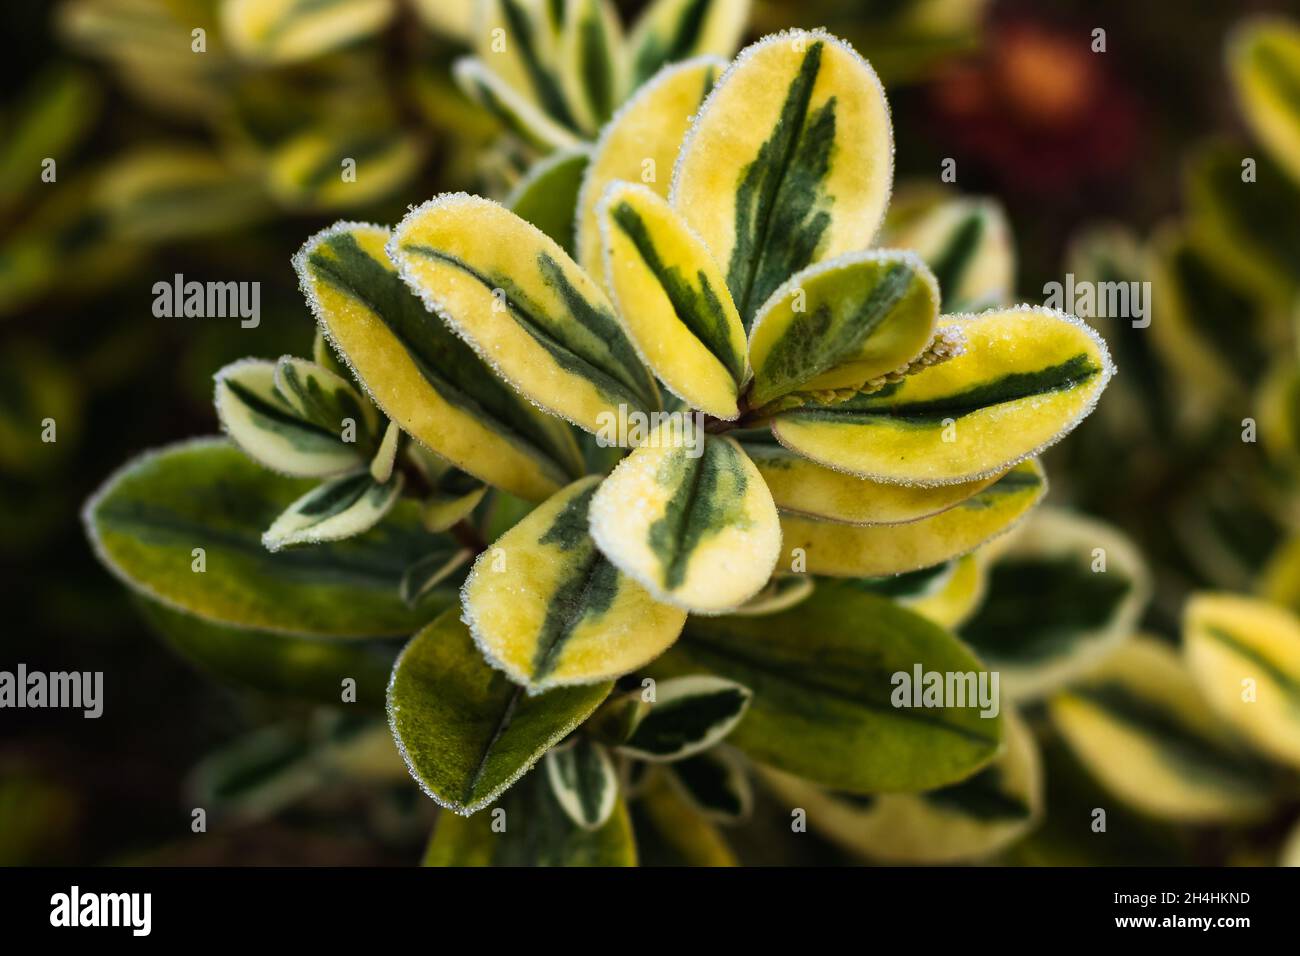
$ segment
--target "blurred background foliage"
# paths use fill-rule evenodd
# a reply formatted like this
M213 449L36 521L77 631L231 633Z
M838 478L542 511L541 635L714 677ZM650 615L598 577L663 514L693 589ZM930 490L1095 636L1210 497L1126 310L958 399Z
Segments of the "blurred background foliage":
M80 505L106 475L139 450L214 430L211 373L242 355L306 354L314 331L287 260L305 237L340 217L394 223L409 204L460 187L503 197L535 154L456 89L450 64L474 45L468 1L356 0L308 19L291 17L292 0L62 0L0 7L12 76L0 118L0 549L12 598L2 666L107 671L108 706L99 721L68 712L7 711L0 726L0 863L407 863L418 857L434 811L395 762L386 726L218 685L153 640L129 597L87 552L78 519ZM1055 498L1109 521L1136 541L1153 573L1152 599L1138 625L1156 642L1176 640L1187 595L1203 588L1255 594L1300 612L1300 544L1295 484L1300 455L1300 376L1295 333L1300 265L1300 184L1239 102L1224 48L1234 24L1251 12L1284 11L1284 3L1157 0L1143 4L964 0L756 0L746 37L789 26L822 26L851 40L882 73L894 112L898 182L937 183L943 160L955 159L959 190L998 198L1018 254L1013 299L1035 302L1064 274L1155 282L1152 329L1103 325L1121 372L1098 412L1047 458ZM1185 826L1121 807L1125 845L1087 841L1077 819L1113 802L1032 704L1024 715L1040 733L1047 786L1044 823L1004 858L1016 862L1272 862L1295 804L1249 832ZM188 279L260 281L262 318L256 329L231 320L154 317L152 286L180 272ZM853 858L816 835L791 843L782 813L764 813L762 789L753 819L732 841L745 862L837 862ZM188 840L192 806L208 807L208 840ZM1257 159L1259 192L1241 192L1240 162ZM346 157L357 159L358 181L341 184L338 169ZM1245 418L1259 420L1259 442L1242 441ZM40 441L44 418L57 422L57 442ZM1106 29L1106 52L1092 52L1094 28ZM617 3L627 23L643 3ZM41 179L46 158L55 159L54 182Z

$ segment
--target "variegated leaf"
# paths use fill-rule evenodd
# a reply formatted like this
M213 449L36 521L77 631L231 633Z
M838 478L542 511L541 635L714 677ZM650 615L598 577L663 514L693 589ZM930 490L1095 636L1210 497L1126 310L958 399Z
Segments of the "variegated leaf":
M388 714L393 734L411 774L432 799L458 814L469 815L487 806L533 766L551 746L560 741L592 713L612 687L611 682L559 689L533 697L485 662L454 607L445 612L415 636L397 659L388 693Z
M558 150L536 162L515 186L505 202L506 206L517 215L538 228L572 255L574 245L574 223L578 192L590 159L590 147L586 144L570 149Z
M625 82L626 65L624 61L622 30L617 11L610 0L565 0L564 19L560 30L557 71L560 84L578 128L589 134L600 128L609 118L620 101Z
M1214 712L1260 753L1291 766L1300 766L1300 622L1291 611L1256 599L1228 594L1202 593L1191 598L1184 613L1183 639L1185 659L1192 676Z
M692 675L663 681L657 684L652 705L636 724L630 736L618 746L619 752L644 760L662 762L682 760L709 748L723 740L743 718L752 696L747 688L733 681L708 675Z
M864 577L893 575L928 567L965 554L996 535L1006 532L1042 498L1046 491L1046 479L1038 460L1032 459L1018 465L976 495L939 514L905 524L891 525L859 526L787 516L781 518L784 554L793 561L804 558L808 573L842 577Z
M496 90L508 92L520 104L528 107L558 130L565 132L569 142L552 142L553 146L571 145L576 139L570 131L577 129L577 123L562 86L558 70L559 40L563 4L545 0L480 0L475 27L475 48L483 73L492 75Z
M570 429L534 408L495 375L437 316L429 314L404 286L383 251L390 233L381 227L341 223L311 238L293 260L303 289L322 328L344 356L380 408L408 434L470 474L531 500L541 500L584 469Z
M463 589L464 616L481 651L490 662L533 693L555 686L603 681L635 669L659 655L678 638L686 613L658 602L634 580L619 571L596 547L588 533L588 511L600 477L593 476L577 481L534 510L478 558Z
M992 547L980 548L960 558L919 570L888 577L858 579L852 583L854 587L890 597L903 606L945 628L954 629L966 621L984 599L987 587L987 553Z
M701 752L673 763L664 769L668 778L687 802L709 820L722 823L737 823L749 816L753 803L752 789L744 764L735 752L725 747Z
M604 128L597 141L579 193L575 223L575 258L590 275L603 278L603 251L597 207L606 190L614 181L634 181L645 185L667 198L673 164L692 117L727 64L716 57L698 57L663 69L636 91Z
M1273 158L1285 166L1293 179L1300 181L1300 83L1300 28L1292 21L1279 17L1261 18L1246 21L1235 30L1228 45L1227 56L1228 73L1241 109L1252 131L1263 143Z
M1003 553L991 563L987 597L972 619L962 628L961 635L986 662L1001 673L1005 689L1018 700L1032 700L1059 689L1133 635L1151 592L1150 574L1138 549L1117 528L1059 509L1043 509L1033 514Z
M723 613L748 601L768 582L779 554L782 536L776 509L762 477L733 439L708 435L675 417L653 432L647 442L623 460L601 485L591 502L591 535L613 565L643 584L656 598L698 613Z
M262 537L263 544L271 551L294 545L340 540L363 533L378 523L398 499L403 483L403 476L399 474L386 483L377 483L367 471L331 479L297 499L272 524Z
M454 590L436 587L414 608L401 601L398 586L405 568L443 540L421 528L418 505L399 500L385 518L366 536L273 555L262 545L261 534L288 505L312 487L308 481L283 477L264 469L224 440L207 439L172 446L137 458L112 476L87 504L83 516L95 553L113 574L146 597L216 624L324 638L346 638L407 635L456 599Z
M939 789L915 794L851 795L826 791L788 774L763 768L760 775L785 803L806 809L810 825L817 833L862 858L888 864L944 865L984 859L1009 846L1035 826L1043 811L1043 776L1036 744L1024 722L1010 709L1006 715L1006 748L996 760L967 779Z
M772 293L793 274L810 265L867 246L883 218L893 180L892 131L885 96L873 69L845 43L822 32L791 31L769 37L743 50L702 106L681 148L674 171L671 203L699 233L726 273L728 285L746 328Z
M939 288L927 267L910 252L870 251L849 254L808 267L787 279L758 311L750 332L749 348L755 376L748 401L757 408L793 392L860 388L873 379L904 368L923 351L932 338L939 308Z
M519 867L564 866L624 867L637 865L638 849L624 799L618 798L605 824L592 832L577 826L557 801L544 773L532 773L525 777L493 806L491 811L466 818L447 813L440 814L423 862L427 866L490 866ZM497 823L503 816L507 824L502 832Z
M347 441L358 445L363 454L371 454L378 449L383 424L375 407L358 393L350 382L320 364L285 355L275 363L274 384L276 390L299 418Z
M388 483L394 472L401 438L400 428L394 422L389 422L379 446L368 467L371 478L378 484Z
M543 758L546 775L554 796L571 821L584 830L595 830L604 825L613 811L618 798L618 778L607 748L580 736L571 744L554 748Z
M654 0L640 15L628 40L632 88L637 88L665 65L704 53L728 58L734 53L743 35L750 8L750 0Z
M936 485L967 482L994 475L1039 452L1069 433L1091 410L1114 371L1104 341L1079 319L1041 307L1021 307L946 320L943 331L964 338L965 352L873 392L832 405L808 406L779 415L772 425L775 436L787 447L824 465L876 480L902 484Z
M619 181L609 186L599 206L606 286L635 347L661 381L691 407L730 421L739 416L737 398L748 371L744 330L720 270L701 241L661 196L646 187Z
M267 158L266 177L268 190L278 202L291 209L318 210L350 209L372 204L391 194L414 176L425 156L427 143L418 136L393 128L325 128L304 131L277 145ZM354 163L353 176L345 178L342 173L348 160Z
M888 247L913 251L923 259L932 271L942 294L941 312L948 314L1008 306L1014 287L1015 253L1008 223L1001 205L994 200L963 197L939 201L898 223L887 220L881 244Z
M859 793L914 791L944 786L968 777L1000 752L1003 717L974 701L921 709L893 706L897 674L921 666L925 671L970 674L977 682L983 667L969 650L949 633L886 598L856 591L846 582L820 582L812 597L784 613L762 617L691 617L682 640L654 664L651 673L661 678L709 672L736 681L753 690L753 698L745 718L726 739L752 759L831 788Z
M381 31L395 13L395 4L390 0L222 0L220 7L221 36L235 52L246 59L268 64L295 63L331 52Z
M570 149L581 143L578 137L565 125L558 122L529 100L516 88L509 85L480 59L473 57L463 57L453 64L453 76L457 84L470 100L495 117L508 130L534 146L546 151L557 149Z
M1049 709L1053 721L1083 765L1109 790L1131 806L1161 818L1192 823L1225 822L1256 819L1269 811L1268 781L1258 765L1252 764L1207 708L1192 679L1172 649L1154 639L1138 638L1118 648L1082 680L1050 700Z
M555 242L517 216L487 199L448 193L411 210L397 228L387 249L406 283L432 311L443 317L495 370L533 402L593 433L599 431L601 414L658 409L657 391L602 291Z
M487 488L482 482L457 468L441 457L416 444L408 443L405 450L423 478L427 487L422 500L424 526L431 532L443 532L469 516L484 498Z
M997 475L964 483L935 486L901 485L876 482L823 466L768 440L742 440L742 446L763 477L778 508L785 514L858 525L901 524L936 515L965 501L986 488L1001 476Z
M342 441L345 424L339 419L332 428L306 418L276 386L277 363L257 360L243 360L222 368L215 376L215 408L224 430L244 452L268 468L287 475L311 477L326 477L350 471L365 464L362 447ZM354 409L359 427L365 419L358 404ZM335 398L345 398L347 393L338 393Z

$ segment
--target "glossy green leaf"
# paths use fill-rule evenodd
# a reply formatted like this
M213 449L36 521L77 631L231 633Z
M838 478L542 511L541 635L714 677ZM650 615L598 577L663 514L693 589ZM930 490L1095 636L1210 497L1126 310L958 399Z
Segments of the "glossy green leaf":
M416 635L398 658L388 692L389 723L409 770L424 791L439 804L459 814L469 815L487 806L592 713L609 692L611 683L562 688L532 697L484 661L455 608L449 609Z

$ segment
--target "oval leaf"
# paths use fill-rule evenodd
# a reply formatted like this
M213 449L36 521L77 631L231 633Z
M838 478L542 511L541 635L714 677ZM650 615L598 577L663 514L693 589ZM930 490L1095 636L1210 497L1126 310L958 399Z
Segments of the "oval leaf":
M925 568L965 554L991 538L1006 532L1041 500L1046 491L1046 479L1038 460L1032 459L1013 468L993 484L958 505L932 517L897 525L858 526L787 516L780 518L786 556L796 559L802 553L808 573L844 577L866 577L892 575Z
M906 252L874 251L849 254L804 269L787 280L760 309L752 326L749 349L755 373L749 401L759 407L792 392L860 388L871 380L906 367L931 341L939 307L939 288L929 270L916 256Z
M409 287L422 298L429 310L443 317L498 372L533 402L595 434L600 427L600 413L658 409L657 390L623 331L605 295L553 240L495 202L462 194L448 194L412 209L398 226L387 249Z
M1151 639L1138 638L1119 648L1085 678L1049 701L1050 716L1079 759L1105 787L1133 807L1161 818L1194 823L1226 822L1259 817L1270 809L1267 781L1216 722L1172 649Z
M672 203L701 236L726 273L728 285L746 328L772 293L792 275L810 264L863 248L875 233L885 213L893 178L892 130L883 89L873 69L847 44L822 32L791 31L771 36L743 50L701 108L681 148L673 174Z
M531 512L478 558L462 590L464 616L480 649L492 664L534 693L549 687L603 681L635 669L658 656L677 639L686 616L682 611L655 601L645 589L606 560L588 534L588 512L600 477L580 479Z
M699 613L721 613L738 606L757 594L770 578L781 548L781 531L776 509L758 471L733 440L706 435L675 417L654 430L646 444L624 459L601 485L591 502L591 535L612 563L642 584L658 599Z
M942 294L941 311L946 314L975 311L1009 305L1014 286L1015 255L1008 223L1002 207L994 200L963 197L936 202L896 223L887 220L881 244L888 247L911 250L922 258L933 273Z
M991 485L1000 475L963 483L930 487L876 482L822 466L778 444L755 441L742 441L742 446L763 477L777 506L783 513L849 524L870 525L907 523L938 514L963 502Z
M208 439L175 445L140 456L113 475L87 503L84 515L87 533L103 564L127 585L168 606L215 623L321 637L355 637L409 634L454 600L454 592L437 591L414 609L401 600L398 587L405 569L440 540L421 529L417 504L400 501L367 536L274 555L262 546L261 533L291 503L311 487L309 482L281 477L260 467L223 440Z
M606 749L599 744L580 738L571 745L552 749L544 759L546 775L554 797L572 821L584 830L596 830L605 823L613 811L618 798L618 779L613 763Z
M739 414L736 397L747 374L745 333L721 272L703 244L663 198L645 187L617 181L607 189L598 209L603 246L605 283L638 352L667 388L691 406L719 418L733 421Z
M803 408L780 415L773 424L774 435L789 448L822 464L880 481L929 485L965 482L995 474L1045 449L1071 431L1092 409L1114 370L1104 342L1092 329L1076 318L1041 307L1021 307L964 317L950 317L942 327L965 337L965 352L945 362L924 369L878 391L829 406Z
M1183 632L1185 658L1190 671L1213 710L1259 752L1291 766L1300 766L1300 622L1288 610L1250 598L1226 594L1199 594L1190 601L1185 610Z
M985 662L1002 673L1004 687L1018 700L1031 700L1060 688L1133 634L1151 593L1150 575L1136 546L1112 527L1057 509L1044 509L1034 514L990 568L986 600L960 633Z
M618 751L643 760L663 762L680 760L713 746L727 736L744 716L752 695L747 688L732 681L708 675L695 675L667 680L657 685L653 704L641 718L628 738L618 747Z
M437 316L430 315L402 284L383 250L390 233L381 227L341 223L311 238L293 260L303 289L321 327L344 356L382 410L408 434L470 474L533 501L543 499L582 470L580 452L567 427L538 411L497 377Z
M789 805L805 808L810 824L822 835L852 853L869 860L893 864L941 865L984 859L1009 846L1035 826L1043 810L1043 775L1034 738L1014 711L1007 712L1006 749L994 762L964 781L924 793L857 796L828 792L787 774L765 769L761 776Z
M664 769L669 779L686 801L707 819L724 823L737 823L749 816L753 803L752 789L743 763L736 753L724 747L700 753L673 763Z
M276 363L257 360L243 360L221 368L215 377L215 408L224 430L242 450L265 466L282 474L311 477L326 477L355 469L364 463L363 448L343 442L343 424L340 419L332 429L304 417L300 406L293 405L276 385Z
M397 659L388 693L389 722L408 769L424 791L440 805L466 816L492 803L554 745L587 718L610 691L612 683L560 689L533 697L485 662L454 607L445 612L415 636Z
M954 636L883 597L856 592L845 584L826 582L809 599L790 611L766 617L690 618L683 640L657 663L653 672L667 676L710 672L738 682L752 690L753 699L745 719L727 739L753 759L826 786L851 792L912 791L943 786L967 777L997 755L1002 741L1001 716L981 717L981 704L932 708L895 707L892 701L899 673L911 676L917 666L926 671L977 676L984 668Z
M597 206L609 184L621 180L641 182L666 198L670 184L672 166L691 118L727 64L716 57L701 57L664 68L635 92L603 130L595 146L579 195L575 223L575 258L590 275L603 278L603 252Z
M399 474L392 480L382 484L376 482L367 471L328 481L295 500L275 521L262 536L263 544L272 552L288 546L341 540L361 534L376 525L399 499L404 477Z

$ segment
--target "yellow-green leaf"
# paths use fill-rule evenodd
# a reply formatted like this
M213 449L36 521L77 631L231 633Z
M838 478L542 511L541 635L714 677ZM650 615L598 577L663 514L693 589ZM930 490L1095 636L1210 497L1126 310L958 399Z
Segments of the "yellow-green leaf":
M293 63L319 56L379 32L396 12L393 0L222 0L220 7L222 37L243 58L270 64Z
M1293 178L1300 181L1300 30L1294 22L1280 17L1262 17L1246 21L1235 30L1228 44L1227 55L1228 74L1241 109L1255 136L1261 140L1273 158L1286 167Z
M389 722L409 771L429 796L453 812L468 815L489 805L545 754L592 713L613 686L608 683L558 689L533 697L483 660L456 608L451 608L418 633L398 657L388 692Z
M557 69L560 83L577 125L588 132L598 129L610 116L621 99L625 71L622 30L617 11L609 0L568 0L564 5L564 18L560 31Z
M293 502L272 524L262 537L263 544L272 552L288 546L340 540L364 533L380 521L398 499L403 483L403 476L399 474L385 483L375 481L369 472L361 472L333 479L308 492Z
M509 92L518 103L529 108L557 130L564 132L570 142L552 142L554 146L570 145L576 138L567 131L576 129L577 124L562 87L558 69L560 23L552 15L558 11L557 5L549 0L481 0L475 27L475 50L484 72L493 76L497 90Z
M892 575L928 567L965 554L996 535L1006 532L1046 494L1046 479L1038 460L1032 459L1018 465L976 495L939 514L905 524L861 526L787 516L781 517L784 557L792 562L803 558L809 573L841 577L863 577Z
M1289 610L1255 599L1236 595L1207 593L1194 596L1185 608L1183 634L1185 659L1195 681L1216 714L1262 754L1292 766L1300 766L1300 622Z
M783 446L771 442L742 440L742 445L766 482L777 506L783 513L850 524L901 524L936 515L965 501L990 485L1002 475L997 475L962 483L937 486L902 485L877 482L825 467L792 452Z
M781 414L772 425L775 436L787 447L824 465L880 481L928 485L966 482L993 475L1045 449L1073 429L1092 409L1114 370L1104 341L1079 319L1041 307L1023 307L947 319L941 329L965 339L964 353L925 368L875 392L827 406L808 406Z
M730 57L735 51L743 35L751 4L749 0L657 0L646 7L637 21L628 40L628 47L632 74L631 85L636 88L667 64L703 54Z
M939 309L939 288L929 270L916 256L907 252L873 251L847 254L804 269L787 279L757 312L751 329L749 347L754 376L749 402L758 407L792 392L857 388L878 377L905 367L931 342Z
M472 101L493 115L510 131L542 150L574 148L581 141L569 128L555 121L515 88L509 85L479 59L474 57L464 57L453 63L453 76L461 89Z
M277 201L290 208L317 210L357 208L371 204L391 194L414 176L425 156L425 144L418 136L395 129L327 128L302 132L279 144L267 159L266 173L268 190Z
M435 315L429 314L404 286L383 251L390 232L381 227L342 223L311 238L294 259L301 284L321 327L386 414L411 436L471 475L531 500L541 500L583 470L580 453L568 427L535 409L501 380Z
M995 757L1002 746L1002 718L994 681L985 675L986 706L973 698L936 707L894 706L900 673L911 677L918 666L924 671L968 675L978 685L985 669L967 648L946 631L884 597L860 592L846 582L823 582L810 599L781 614L762 617L691 617L682 640L653 666L654 676L713 673L746 686L754 693L747 714L726 740L756 761L834 789L859 793L898 792L932 789L964 779Z
M591 502L591 535L612 564L641 583L658 599L700 613L722 613L739 606L759 592L770 577L781 548L781 529L771 495L754 465L732 438L707 436L681 419L671 419L651 434L647 442L622 461L600 487Z
M658 407L657 389L626 336L604 293L551 238L493 201L461 194L446 194L411 210L395 230L388 249L404 280L431 311L443 317L499 374L535 403L593 433L599 430L601 412L649 411Z
M884 92L874 71L848 44L823 32L791 31L769 37L743 50L702 106L682 147L673 173L672 203L702 237L726 273L728 285L746 327L768 298L789 277L808 265L868 246L883 217L892 185L893 165L892 131Z
M882 246L910 250L920 256L932 270L942 294L941 311L948 314L1009 305L1014 286L1015 254L1009 227L1002 206L994 200L962 197L939 201L896 225L888 221L881 242Z
M988 594L977 612L960 633L988 665L1000 671L1005 689L1018 700L1030 700L1059 689L1133 635L1151 592L1150 574L1140 553L1131 541L1110 525L1059 509L1045 508L1033 514L989 568Z
M885 863L940 865L985 859L1012 844L1035 826L1043 811L1043 775L1036 744L1024 722L1011 710L1006 715L1006 747L999 757L971 777L945 787L916 794L887 794L857 796L826 791L791 775L763 769L762 778L786 804L805 808L812 830L864 859Z
M215 408L224 430L243 451L263 465L288 476L325 477L350 471L365 464L364 446L343 441L345 418L353 415L359 428L365 420L361 402L348 385L322 369L309 379L318 389L302 395L290 390L287 394L277 386L277 363L249 359L223 367L215 377ZM337 412L333 427L324 424Z
M575 221L575 257L590 275L603 278L603 251L597 207L607 187L616 180L642 182L661 196L668 197L673 164L692 117L727 64L716 57L700 57L664 68L635 92L603 129L597 141L580 190Z
M1189 823L1226 822L1253 819L1267 812L1270 804L1267 782L1258 765L1252 764L1211 712L1173 649L1153 639L1138 638L1120 647L1083 679L1049 701L1049 711L1056 726L1080 760L1107 789L1132 806L1154 816Z
M737 397L747 373L745 333L721 272L701 240L663 198L647 187L620 181L609 185L599 206L606 286L635 347L665 386L692 407L729 421L739 416Z
M264 548L260 535L289 504L312 487L312 482L286 478L265 470L224 440L207 439L172 446L137 458L113 475L87 504L83 515L88 536L103 564L124 583L152 599L210 622L282 633L336 638L408 635L454 599L454 591L435 589L416 607L406 605L398 587L406 568L443 540L422 530L417 504L400 500L380 523L364 536L273 555Z
M636 581L622 573L598 551L588 532L588 511L600 477L593 476L577 481L538 507L479 556L463 589L464 616L480 649L490 662L533 693L555 686L599 682L628 672L656 658L678 638L686 613L658 602Z

